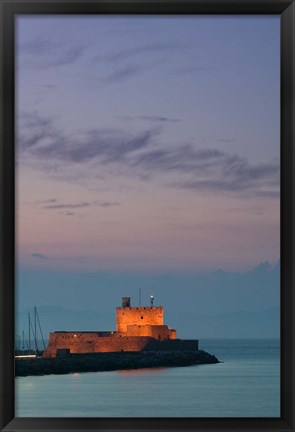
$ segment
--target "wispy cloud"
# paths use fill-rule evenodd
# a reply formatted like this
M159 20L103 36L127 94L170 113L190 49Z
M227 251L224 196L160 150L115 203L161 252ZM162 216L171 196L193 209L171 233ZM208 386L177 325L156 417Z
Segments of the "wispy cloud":
M55 204L52 204L43 206L44 209L54 210L67 209L79 209L93 206L104 207L109 207L116 206L120 205L120 203L116 201L93 201L89 202L67 203L58 203L57 200L54 200ZM61 212L60 214L66 215L67 216L71 216L75 214L74 212ZM49 199L47 202L51 202Z
M235 179L229 180L223 179L209 180L198 180L179 183L176 185L185 189L191 189L197 191L227 192L246 192L259 197L279 197L279 190L273 191L262 191L258 189L258 187L265 186L269 186L269 179L264 177L264 182L260 181L258 185L255 180L249 178L247 182L245 179L241 180L238 175Z
M18 47L21 54L31 57L32 60L37 67L41 69L53 67L57 67L74 63L82 56L85 50L85 47L81 45L75 45L72 43L68 44L55 40L50 37L43 37L39 38L37 37L23 44Z
M42 260L46 260L49 259L47 256L40 253L32 253L31 256L38 259Z
M169 42L165 43L156 43L140 45L124 49L106 53L101 53L93 57L93 63L102 63L102 69L106 71L106 74L101 79L106 83L111 84L122 81L143 73L148 69L153 67L163 61L163 55L168 52L177 48L179 44ZM158 52L160 56L156 56Z
M73 212L62 212L59 214L63 215L68 216L73 216L76 214Z
M100 207L109 207L116 206L120 205L120 203L116 201L110 202L104 201L106 202L96 201L95 200L94 204Z
M57 202L57 199L53 198L51 199L36 201L37 204L49 204Z
M158 150L148 151L144 154L138 156L134 163L135 165L145 167L146 169L153 170L155 169L162 172L173 171L191 172L195 173L211 169L220 165L220 161L224 159L225 155L223 152L215 149L204 149L194 150L191 145L181 145L174 149L167 149L163 148Z
M81 57L84 51L84 47L80 46L81 47L77 47L66 49L53 59L49 59L46 63L45 61L44 67L55 67L67 65L71 64L75 62Z
M23 53L31 55L40 55L46 53L44 52L51 53L58 49L60 45L57 41L54 41L50 38L48 38L40 36L32 39L29 41L20 45L18 48L19 49L21 53Z
M138 74L142 71L142 69L139 65L131 64L130 64L113 70L109 75L105 76L104 81L110 83L112 83L124 80L134 76Z
M173 123L181 121L180 119L174 118L170 118L162 116L139 116L138 118L142 120L144 120L154 122L165 122L163 123L171 122Z
M82 202L78 203L71 203L73 204L65 203L49 205L42 207L45 209L73 209L89 207L91 204L87 202Z
M279 197L279 176L280 168L278 164L271 163L252 165L245 159L238 156L234 156L225 154L223 158L220 159L218 164L207 165L206 169L210 171L214 167L214 172L210 172L208 176L196 176L194 179L178 183L178 187L200 191L206 191L234 193L246 193L262 197Z
M52 120L43 118L33 113L32 117L27 115L20 117L18 125L18 134L17 145L20 152L25 152L42 159L55 159L59 161L77 162L78 163L87 162L96 159L104 164L116 162L122 162L126 157L132 153L145 148L151 144L159 131L158 129L147 130L136 135L131 135L122 130L110 129L92 130L78 137L69 136L54 127Z
M279 161L260 164L252 164L245 158L238 155L234 155L214 149L203 149L195 150L189 145L182 145L173 151L166 149L161 149L147 152L139 156L133 163L150 172L155 171L165 173L178 172L184 175L189 174L189 179L185 180L180 175L180 180L171 184L175 187L190 189L198 191L206 191L236 193L248 193L263 197L279 197L279 178L280 168Z
M121 51L116 51L103 56L100 55L95 57L94 61L99 61L103 60L109 62L113 62L115 63L124 61L140 55L145 55L148 53L155 53L159 52L160 53L170 51L175 49L180 46L175 43L168 42L166 43L155 43L151 44L139 45L135 47L119 50Z
M176 146L167 146L158 144L158 138L161 128L155 128L132 135L123 130L111 129L105 129L91 130L79 136L69 136L54 127L52 119L40 118L35 113L32 117L26 116L20 120L18 139L17 143L21 153L29 154L38 160L55 163L70 163L83 164L95 161L95 167L100 166L104 168L109 165L116 164L122 168L120 172L126 175L136 178L158 174L165 177L163 181L167 186L200 191L219 192L252 195L271 198L279 196L279 182L280 164L278 160L255 164L243 157L213 148L200 148L187 144L180 144ZM85 207L94 203L66 203L48 202L46 208L57 209L69 209ZM99 205L107 207L111 203L102 203ZM179 174L179 180L175 181L175 173Z
M163 116L160 116L153 115L149 116L117 116L117 118L124 120L132 121L136 119L141 120L152 122L161 123L167 123L172 122L170 123L180 122L181 120L177 118L171 118Z

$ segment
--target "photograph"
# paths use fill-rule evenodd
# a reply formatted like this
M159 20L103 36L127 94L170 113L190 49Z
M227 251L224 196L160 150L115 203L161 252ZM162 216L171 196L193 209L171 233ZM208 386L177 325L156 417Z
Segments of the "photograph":
M237 15L43 14L17 14L15 23L15 418L281 418L281 30L280 14Z

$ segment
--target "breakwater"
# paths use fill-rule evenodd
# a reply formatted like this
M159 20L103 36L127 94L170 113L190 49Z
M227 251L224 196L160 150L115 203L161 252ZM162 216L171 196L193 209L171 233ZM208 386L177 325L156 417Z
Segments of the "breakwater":
M16 376L44 375L53 374L65 374L79 372L91 372L121 370L162 367L169 367L186 366L204 364L219 363L219 360L213 355L201 350L191 351L180 351L151 351L129 352L96 353L84 354L70 354L63 357L49 358L16 359L15 364L15 372Z

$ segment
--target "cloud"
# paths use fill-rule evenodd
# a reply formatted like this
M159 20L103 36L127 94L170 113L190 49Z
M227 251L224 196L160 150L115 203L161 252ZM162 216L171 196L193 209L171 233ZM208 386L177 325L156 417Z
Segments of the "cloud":
M176 122L180 122L181 120L177 118L170 118L162 116L158 116L154 115L155 116L117 116L117 118L124 120L132 120L136 119L141 120L153 122L166 123L170 122L174 123Z
M84 47L73 47L75 48L70 48L65 50L59 54L59 55L54 58L50 59L49 60L45 62L44 67L55 67L72 64L73 63L81 57L84 51Z
M140 116L139 119L148 121L157 122L174 122L172 123L182 121L179 119L175 118L171 118L160 116Z
M20 125L27 128L32 129L37 128L39 129L47 127L52 127L53 118L49 117L41 116L35 111L30 113L24 112L22 113L18 120L20 120Z
M141 67L137 65L127 65L123 67L121 67L116 69L107 76L104 79L105 82L112 83L120 81L127 79L136 75L142 71Z
M125 158L134 152L141 150L150 145L157 132L156 130L145 131L135 136L127 135L122 131L111 131L95 130L86 134L82 141L72 145L64 155L71 160L80 162L95 158L99 158L102 163L122 162Z
M58 201L54 198L51 199L36 201L37 204L48 204L57 202Z
M83 163L95 159L105 164L117 162L121 162L132 153L143 149L151 144L158 133L159 129L152 129L133 135L121 130L111 129L102 129L89 131L79 136L75 135L74 137L67 135L60 130L54 127L52 119L46 119L33 112L32 116L28 115L21 116L18 120L17 146L20 152L20 155L25 153L43 160L51 160Z
M170 183L171 186L200 191L225 192L228 193L250 193L262 197L279 197L279 180L280 168L279 161L253 165L245 158L238 155L234 155L214 149L203 149L195 150L189 145L182 145L173 151L166 149L161 149L147 152L137 157L133 164L139 167L150 172L154 171L163 173L176 172L182 173L185 177L189 173L189 179L176 182Z
M218 192L249 195L264 198L277 198L280 192L279 188L280 180L280 164L279 160L262 163L253 163L244 157L214 148L198 148L189 144L169 145L159 145L158 138L161 131L160 126L134 134L130 134L124 130L112 129L96 129L72 136L66 134L54 127L53 120L40 117L35 112L32 116L26 115L18 119L18 134L17 145L19 149L18 156L26 155L37 162L49 165L60 166L64 172L66 166L86 164L91 171L83 171L86 176L97 175L97 166L105 170L107 166L116 167L116 172L129 177L150 179L160 175L164 185L177 188L199 191ZM91 205L88 203L78 203L74 204L49 202L46 208L60 209L65 208L71 209ZM157 116L151 116L155 122ZM175 174L179 176L175 181Z
M54 210L63 209L76 209L90 207L92 206L107 207L117 206L121 204L120 203L116 201L91 201L93 202L89 202L67 203L59 203L43 206L44 209ZM60 214L66 215L67 216L71 216L75 214L76 213L70 212L61 212ZM47 202L51 202L49 199L48 201L44 201ZM56 202L56 200L53 201Z
M49 38L41 37L37 37L25 43L21 44L18 48L19 49L21 53L32 55L41 55L45 53L43 52L51 53L58 49L60 45Z
M73 209L89 207L91 204L87 202L79 202L81 203L63 204L64 203L58 204L49 205L42 207L45 209Z
M76 214L73 212L62 212L59 214L67 216L72 216Z
M53 67L57 67L74 63L82 56L85 50L85 46L79 45L73 46L73 44L69 45L63 42L54 40L50 35L48 38L44 37L37 37L19 46L20 55L21 54L31 57L31 61L34 61L37 67L41 69Z
M179 171L180 172L192 172L196 174L198 172L210 169L219 165L221 160L224 159L224 153L215 149L204 149L194 150L191 145L182 145L173 150L169 149L164 149L154 150L138 156L134 163L135 165L144 167L145 169L154 170L165 172Z
M162 60L163 53L172 50L180 46L174 43L168 42L166 43L157 43L141 45L107 53L97 55L92 59L96 63L102 63L104 68L110 69L109 74L102 78L105 83L115 83L132 77L146 71L149 68L153 67ZM157 52L161 55L160 59L155 60L155 55ZM153 53L153 61L151 58L147 53Z
M49 259L48 257L42 254L38 253L32 253L31 256L38 259L45 260Z
M102 207L106 207L117 206L121 204L118 202L105 202L95 201L94 204L96 204L98 206Z
M156 43L143 45L110 53L106 55L102 58L101 56L97 56L94 60L100 60L104 59L106 61L111 62L115 62L115 63L124 61L139 55L145 55L148 53L154 53L159 52L159 53L168 51L173 50L179 46L174 43L169 42L165 43Z
M198 178L183 182L178 183L178 187L200 191L227 192L240 193L244 192L259 197L272 197L276 198L280 195L279 188L279 175L280 169L279 165L270 163L268 164L261 164L254 166L250 165L249 162L244 159L239 157L225 156L218 168L220 172L216 175L209 178Z

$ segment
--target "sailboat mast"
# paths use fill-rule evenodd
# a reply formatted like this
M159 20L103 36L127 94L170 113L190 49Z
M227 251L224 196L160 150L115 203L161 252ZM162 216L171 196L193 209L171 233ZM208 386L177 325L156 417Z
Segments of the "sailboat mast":
M36 305L34 308L34 325L35 341L35 349L37 355L37 324L36 309Z
M43 345L44 351L46 347L45 348L45 344L42 330L40 321L39 316L37 309L36 308L36 313L38 324L41 337Z
M31 347L31 325L30 312L28 315L29 332L29 344L28 348L30 351Z

